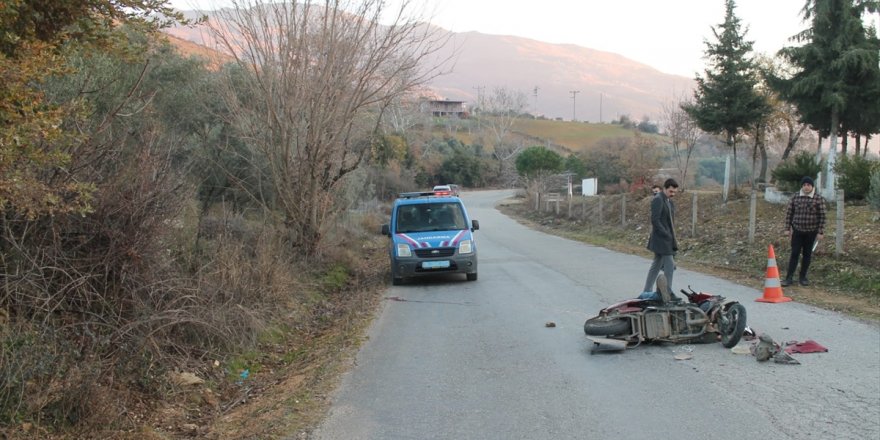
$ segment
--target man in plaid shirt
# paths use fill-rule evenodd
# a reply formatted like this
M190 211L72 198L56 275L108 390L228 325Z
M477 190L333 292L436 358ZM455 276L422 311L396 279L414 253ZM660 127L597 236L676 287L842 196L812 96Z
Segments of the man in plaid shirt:
M791 237L791 254L785 279L781 283L782 287L789 286L793 283L792 278L794 271L797 266L799 256L803 254L799 275L799 283L803 286L809 285L807 274L810 265L812 253L815 241L824 237L824 228L826 219L825 200L815 192L813 178L806 176L801 179L802 186L800 192L791 199L786 213L784 227L785 233Z

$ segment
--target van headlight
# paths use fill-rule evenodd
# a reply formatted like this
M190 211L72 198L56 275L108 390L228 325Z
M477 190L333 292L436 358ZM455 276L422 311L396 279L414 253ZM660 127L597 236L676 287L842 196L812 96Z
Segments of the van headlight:
M460 242L459 249L459 254L469 254L473 252L472 240L464 240Z
M412 255L411 249L409 245L407 244L402 243L398 243L397 246L397 255L400 257L411 257Z

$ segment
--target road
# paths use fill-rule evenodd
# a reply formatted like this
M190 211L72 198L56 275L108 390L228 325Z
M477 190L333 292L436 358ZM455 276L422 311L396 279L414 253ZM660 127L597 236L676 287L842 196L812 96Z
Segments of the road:
M735 354L719 345L645 345L620 353L593 354L582 330L583 321L605 305L640 293L650 261L645 258L623 254L533 231L496 211L493 204L511 192L489 191L462 194L472 218L478 219L479 282L466 282L463 275L442 277L391 287L354 365L334 395L329 415L310 438L317 439L702 439L880 439L880 329L874 324L858 321L839 314L792 302L775 304L754 302L763 292L693 271L677 270L674 289L689 286L739 300L746 306L750 328L767 333L778 342L813 339L829 349L827 353L797 354L800 366L757 362L753 356ZM689 350L691 360L674 360L675 354Z

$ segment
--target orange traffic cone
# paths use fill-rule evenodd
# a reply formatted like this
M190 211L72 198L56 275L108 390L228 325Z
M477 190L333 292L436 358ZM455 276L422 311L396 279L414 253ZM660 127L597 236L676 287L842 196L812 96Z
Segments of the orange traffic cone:
M759 302L766 302L775 303L791 301L792 298L784 297L780 282L778 269L776 263L774 248L771 243L768 250L768 264L763 297L755 300Z

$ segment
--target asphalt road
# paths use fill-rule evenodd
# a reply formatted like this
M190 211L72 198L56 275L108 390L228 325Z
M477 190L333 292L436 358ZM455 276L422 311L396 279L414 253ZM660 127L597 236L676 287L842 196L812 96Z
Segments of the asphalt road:
M582 329L583 322L604 306L640 293L650 261L645 258L618 253L530 230L495 210L494 203L511 193L502 191L463 193L471 217L479 220L481 228L476 234L479 256L479 281L465 282L464 275L440 277L389 288L384 303L353 366L334 395L330 414L310 438L319 439L763 439L880 439L880 328L836 313L792 302L776 304L755 302L764 292L693 271L677 270L674 289L690 286L739 300L746 306L750 328L767 333L779 342L812 339L830 349L827 353L795 354L801 365L758 363L752 355L737 355L718 344L641 346L622 353L592 354ZM674 360L675 354L685 351L692 353L691 360ZM557 327L544 326L551 320Z

